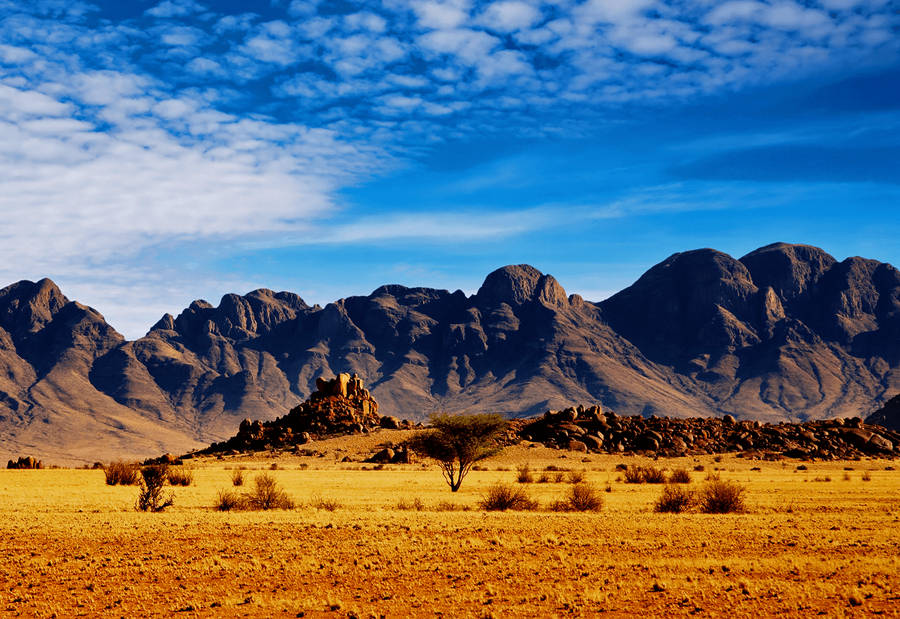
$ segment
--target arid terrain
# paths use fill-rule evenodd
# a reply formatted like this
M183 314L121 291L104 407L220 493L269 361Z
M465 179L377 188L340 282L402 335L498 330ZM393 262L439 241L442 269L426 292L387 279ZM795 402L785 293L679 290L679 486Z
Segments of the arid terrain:
M634 615L807 616L900 615L900 472L895 461L871 459L841 462L757 461L729 455L652 460L635 456L577 454L523 444L511 447L470 473L459 492L451 493L432 462L379 467L355 461L381 443L401 439L405 432L385 430L309 443L309 455L268 453L187 461L195 477L191 486L174 488L175 505L160 514L135 512L135 486L106 486L102 469L0 470L0 609L8 616L68 617L75 616L430 616L465 617ZM617 464L690 470L694 489L711 473L746 486L747 510L739 514L659 514L652 510L662 485L625 483ZM213 507L219 490L232 489L232 473L243 466L247 487L257 474L271 473L299 506L292 510L217 512ZM515 483L518 466L528 462L535 482L519 485L541 504L533 511L484 512L477 505L488 488L497 481ZM555 513L547 505L565 495L570 481L566 469L580 472L599 489L605 505L598 513Z

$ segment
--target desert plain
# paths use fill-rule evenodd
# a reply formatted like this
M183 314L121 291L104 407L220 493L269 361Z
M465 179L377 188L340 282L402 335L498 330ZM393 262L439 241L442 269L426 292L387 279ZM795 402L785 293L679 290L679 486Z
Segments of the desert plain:
M434 462L378 466L357 461L381 443L402 439L402 431L378 431L370 435L333 438L308 445L310 455L275 453L188 460L194 483L174 489L175 505L160 513L135 512L136 486L106 486L102 469L0 470L0 610L5 616L42 617L211 617L383 617L728 616L900 616L900 474L894 461L873 459L842 462L758 461L731 454L652 460L636 456L580 454L524 444L509 447L471 472L457 493L450 492ZM699 488L710 473L745 486L746 511L732 514L654 513L662 485L626 483L618 464L690 470L692 487ZM243 468L247 487L258 474L271 474L298 505L292 510L219 512L214 507L219 491L233 489L232 474ZM557 513L547 507L566 494L570 471L583 475L603 496L601 512ZM482 511L478 504L490 486L499 481L520 485L540 505L535 511ZM534 482L517 484L517 468L528 463Z

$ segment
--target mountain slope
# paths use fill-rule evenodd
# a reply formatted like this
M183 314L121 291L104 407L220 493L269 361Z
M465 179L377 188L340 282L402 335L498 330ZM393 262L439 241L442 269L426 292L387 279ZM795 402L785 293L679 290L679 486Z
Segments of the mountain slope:
M317 376L355 371L369 385L382 413L420 421L433 411L487 410L522 416L576 403L599 403L623 414L722 415L773 421L855 416L870 410L900 388L900 273L890 265L860 258L837 261L819 248L775 243L737 259L709 248L676 254L647 271L635 284L599 304L568 294L554 278L526 265L509 265L489 274L476 294L392 285L314 308L293 293L256 290L244 296L226 295L217 306L197 300L176 317L166 315L142 338L128 343L92 309L68 301L50 281L17 283L0 292L0 450L51 457L93 460L99 443L106 453L152 455L228 438L244 417L269 420L285 413L313 393Z

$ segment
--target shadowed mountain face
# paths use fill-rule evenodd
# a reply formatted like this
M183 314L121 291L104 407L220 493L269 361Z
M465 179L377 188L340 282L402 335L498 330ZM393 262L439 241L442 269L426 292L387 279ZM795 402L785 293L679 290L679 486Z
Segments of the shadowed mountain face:
M153 456L231 437L242 418L272 420L310 396L317 376L355 371L369 385L382 413L420 421L433 411L484 410L522 416L576 403L599 403L622 414L724 415L773 421L853 416L869 411L900 387L900 273L889 265L854 257L839 263L821 249L777 243L737 259L709 249L675 254L643 275L635 284L598 305L567 294L554 278L527 265L507 266L489 274L477 294L385 285L368 296L344 298L323 308L309 306L292 293L257 290L245 296L225 295L217 308L197 300L176 318L166 314L144 338L128 343L89 308L68 301L51 282L19 282L0 292L0 410L0 450L52 457L91 460L115 453Z

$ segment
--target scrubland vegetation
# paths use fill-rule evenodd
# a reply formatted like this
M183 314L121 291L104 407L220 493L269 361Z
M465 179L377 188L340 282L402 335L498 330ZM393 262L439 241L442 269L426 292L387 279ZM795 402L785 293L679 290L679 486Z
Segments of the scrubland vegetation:
M866 615L896 612L900 582L900 475L888 461L823 462L760 462L725 456L653 461L639 457L579 455L549 449L513 447L473 468L458 492L451 492L436 464L387 465L378 469L342 459L352 453L350 438L311 446L311 455L193 461L185 469L194 477L188 486L165 484L160 499L173 495L174 504L157 513L134 510L140 487L105 484L109 470L0 470L0 601L7 614L27 616L325 616L444 616L681 615ZM628 470L661 472L666 483L627 483Z

